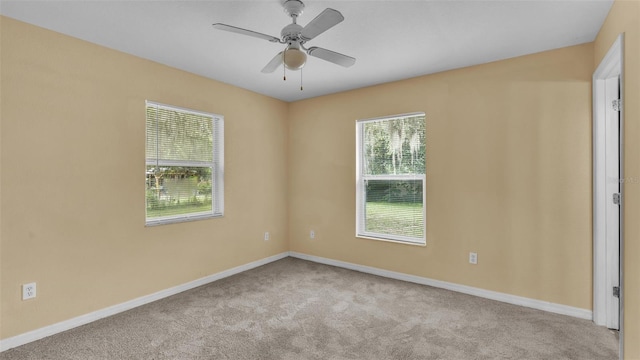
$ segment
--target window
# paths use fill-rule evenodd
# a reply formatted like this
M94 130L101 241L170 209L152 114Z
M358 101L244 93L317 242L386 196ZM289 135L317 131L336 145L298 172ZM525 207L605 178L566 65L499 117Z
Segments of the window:
M224 121L222 116L155 103L146 101L146 225L152 225L193 220L223 215L223 127Z
M425 228L426 217L425 200L425 113L414 113L376 119L358 120L356 124L357 163L356 218L356 236L384 240L390 240L407 243L422 244L426 243Z

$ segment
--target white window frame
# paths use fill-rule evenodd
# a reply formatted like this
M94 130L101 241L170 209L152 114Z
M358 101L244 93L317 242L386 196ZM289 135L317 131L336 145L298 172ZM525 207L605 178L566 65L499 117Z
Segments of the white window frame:
M146 118L146 109L150 106L176 111L183 113L189 113L210 118L213 123L213 156L211 162L197 161L165 160L161 160L154 158L146 158L145 152L146 164L145 168L150 165L165 166L204 167L211 167L212 195L212 211L165 216L149 219L147 216L146 198L145 201L145 226L151 226L220 217L224 216L224 116L216 114L164 104L147 100L145 102L145 120ZM146 124L145 126L145 139L146 137Z
M422 246L426 245L426 230L427 226L426 219L426 167L425 174L378 175L366 175L364 169L363 149L364 143L364 124L371 122L378 122L408 117L421 116L426 117L425 113L418 112L375 118L356 120L356 237L368 239L385 241ZM422 182L423 208L422 214L423 218L424 229L422 238L417 238L400 235L384 234L368 231L366 231L366 182L370 180L392 180L415 181L417 180Z

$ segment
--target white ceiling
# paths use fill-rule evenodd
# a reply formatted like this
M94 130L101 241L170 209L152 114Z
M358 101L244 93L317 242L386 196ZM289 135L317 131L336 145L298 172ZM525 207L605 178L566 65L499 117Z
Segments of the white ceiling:
M210 24L220 22L280 37L280 30L292 21L281 8L282 0L226 1L184 1L121 0L117 1L0 0L0 14L187 71L287 101L292 101L538 52L593 41L614 0L547 0L525 1L518 0L432 1L332 1L306 0L304 12L297 21L304 26L328 6L344 14L345 21L308 42L307 46L318 46L355 57L357 64L347 69L311 56L303 70L304 91L300 91L300 72L287 71L287 82L283 81L282 67L271 74L264 74L260 71L284 46L259 39L213 29Z

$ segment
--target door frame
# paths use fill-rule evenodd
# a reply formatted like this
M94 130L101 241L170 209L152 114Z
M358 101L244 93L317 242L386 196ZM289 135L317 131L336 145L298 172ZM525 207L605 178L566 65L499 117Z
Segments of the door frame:
M619 256L619 269L615 270L607 259L606 248L606 222L605 201L610 201L605 194L607 178L605 163L605 127L606 107L612 105L606 103L606 79L620 76L620 99L624 99L624 79L623 72L624 34L620 34L607 53L593 74L593 199L593 321L598 325L607 325L607 314L606 298L610 291L606 285L608 276L614 271L618 271L620 284L619 324L620 332L624 331L622 318L623 310L623 257ZM623 196L623 200L620 209L620 254L623 254L624 223L624 116L624 101L620 110L620 137L619 141L620 151L620 192Z

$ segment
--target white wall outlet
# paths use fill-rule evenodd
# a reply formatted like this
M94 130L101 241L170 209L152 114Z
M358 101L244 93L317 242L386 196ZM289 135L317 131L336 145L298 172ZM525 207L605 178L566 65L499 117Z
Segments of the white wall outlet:
M315 239L315 235L316 235L314 230L310 230L310 231L309 235L310 239Z
M24 300L31 299L36 297L36 284L34 281L33 283L23 284L22 287L22 300Z
M478 258L478 257L477 253L474 252L470 252L469 255L469 263L472 264L477 264Z
M264 235L264 241L266 241L270 240L270 236L269 232L265 232Z

